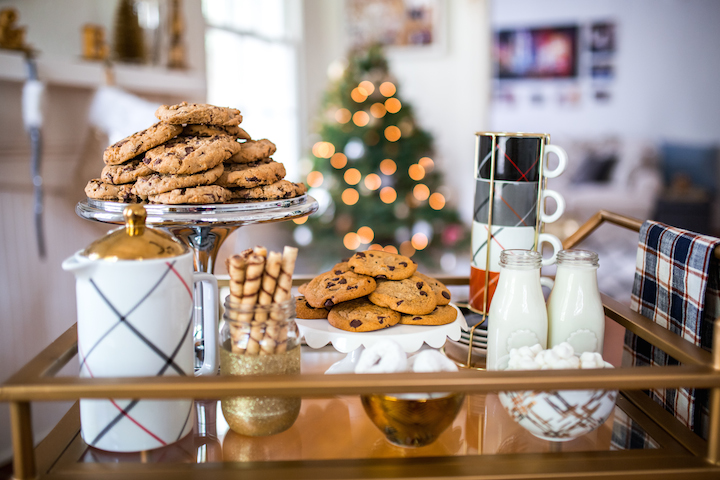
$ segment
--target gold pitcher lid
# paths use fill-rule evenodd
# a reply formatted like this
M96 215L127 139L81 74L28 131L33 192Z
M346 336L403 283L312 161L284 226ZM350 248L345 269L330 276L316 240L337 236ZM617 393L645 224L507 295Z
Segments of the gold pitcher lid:
M189 248L167 233L146 226L146 210L141 204L133 204L124 209L123 214L125 221L125 226L117 229L89 245L81 254L92 260L102 259L111 261L122 260L144 260L179 256L187 252Z

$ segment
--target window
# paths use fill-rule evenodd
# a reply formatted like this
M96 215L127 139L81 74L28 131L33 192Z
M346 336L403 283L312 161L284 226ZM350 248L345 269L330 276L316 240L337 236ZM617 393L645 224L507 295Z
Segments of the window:
M288 179L295 181L299 179L298 161L301 153L299 121L300 117L298 95L298 56L300 37L300 2L288 0L203 0L203 11L206 22L206 58L208 85L208 103L239 108L244 118L242 126L254 139L267 138L278 146L274 159L285 164Z

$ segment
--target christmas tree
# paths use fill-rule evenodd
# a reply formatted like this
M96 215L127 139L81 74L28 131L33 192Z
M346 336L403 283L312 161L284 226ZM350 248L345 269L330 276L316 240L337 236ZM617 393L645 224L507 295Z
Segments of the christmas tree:
M400 98L397 83L391 75L381 46L352 51L341 75L332 80L324 98L318 129L320 140L313 144L311 166L305 180L310 188L310 192L320 203L319 212L307 218L297 220L294 225L294 237L306 258L312 257L321 268L328 268L354 252L369 249L381 249L409 256L429 270L440 270L442 256L449 252L469 249L467 228L460 222L458 212L445 203L449 190L442 184L442 175L434 161L432 137L417 124L411 106Z

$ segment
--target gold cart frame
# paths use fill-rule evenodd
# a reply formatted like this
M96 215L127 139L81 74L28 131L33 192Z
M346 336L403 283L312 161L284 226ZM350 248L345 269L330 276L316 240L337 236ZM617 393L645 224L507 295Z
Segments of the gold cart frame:
M78 353L76 326L69 329L0 387L0 401L9 402L14 456L14 478L21 480L37 478L123 478L144 479L237 478L239 474L248 479L391 478L572 478L615 479L619 478L720 478L720 318L716 319L712 353L703 350L603 294L603 304L607 316L680 361L680 366L620 368L585 371L516 371L510 372L466 370L452 373L353 375L306 375L244 378L240 380L230 376L202 377L86 378L53 376ZM31 424L30 401L76 400L80 398L218 398L231 395L298 395L310 397L380 393L441 392L481 393L508 390L595 389L623 389L617 404L633 417L648 420L641 426L665 448L656 450L480 455L422 458L346 459L308 461L232 462L201 464L76 464L68 471L49 473L59 456L77 434L77 403L46 438L34 450ZM681 425L676 419L639 390L653 388L675 388L680 387L711 388L709 440L705 441ZM564 243L564 248L572 248L605 222L636 230L640 229L641 221L601 210ZM442 278L448 285L465 285L468 278ZM296 278L294 283L301 284L305 278Z

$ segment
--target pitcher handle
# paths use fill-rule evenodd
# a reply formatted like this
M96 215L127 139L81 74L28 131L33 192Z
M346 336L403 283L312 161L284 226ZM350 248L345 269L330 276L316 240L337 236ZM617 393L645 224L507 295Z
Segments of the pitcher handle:
M193 280L194 284L201 283L207 283L212 291L211 295L203 295L203 299L202 310L203 314L202 323L204 351L203 362L202 366L195 372L195 376L206 375L213 375L217 374L218 362L217 358L218 328L218 299L219 295L218 290L217 279L212 273L193 273Z

